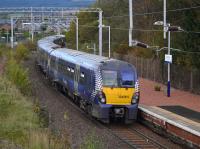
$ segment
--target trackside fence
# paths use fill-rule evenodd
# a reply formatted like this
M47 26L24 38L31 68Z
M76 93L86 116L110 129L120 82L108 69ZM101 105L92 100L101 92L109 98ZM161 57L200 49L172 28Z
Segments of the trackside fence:
M115 53L113 55L114 58L126 61L132 64L136 67L137 71L139 77L145 78L150 80L164 84L167 84L167 64L166 64L158 59L149 59L138 57L137 57L130 55L122 55ZM183 67L176 65L172 64L171 67L171 83L172 87L183 90L192 92L198 94L200 94L200 70L189 70Z

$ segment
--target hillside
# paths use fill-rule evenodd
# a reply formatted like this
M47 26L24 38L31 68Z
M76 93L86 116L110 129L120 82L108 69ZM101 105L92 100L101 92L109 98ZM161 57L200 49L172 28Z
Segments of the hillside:
M200 33L199 35L200 27L200 11L199 7L200 3L198 0L189 1L191 0L177 0L179 1L168 0L167 7L167 21L172 25L179 26L185 30L185 32L177 32L171 33L171 48L181 49L181 52L173 51L173 60L175 64L184 66L188 68L200 68L200 58L199 60L200 52ZM129 48L128 45L128 30L129 26L128 5L128 0L98 0L94 6L103 9L103 24L111 26L111 46L114 51L125 54L130 53L137 56L141 57L150 58L155 56L155 49ZM164 45L162 27L156 26L152 24L157 21L162 20L163 13L162 6L162 1L152 0L149 1L145 0L134 0L133 5L134 27L133 34L133 38L148 44L149 45L163 47L167 45ZM92 13L79 13L79 40L80 48L89 52L93 52L91 50L87 50L87 45L91 46L94 43L98 44L98 14ZM75 49L75 26L72 22L70 30L67 34L67 38L68 46ZM105 54L108 50L108 31L105 29L103 29L103 48ZM161 51L158 55L162 61L165 51Z

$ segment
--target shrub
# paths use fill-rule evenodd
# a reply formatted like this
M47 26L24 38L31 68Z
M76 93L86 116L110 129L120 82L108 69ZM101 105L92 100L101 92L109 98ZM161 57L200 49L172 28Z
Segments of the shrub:
M161 91L161 86L157 85L155 85L154 88L155 91Z
M25 95L30 95L31 91L31 87L30 82L28 76L28 70L23 68L22 67L21 65L16 62L17 61L11 58L7 63L6 68L6 75L9 80L19 88L21 92Z
M23 44L19 44L16 48L15 57L18 62L22 62L20 61L27 59L28 57L29 52L28 48L26 48Z

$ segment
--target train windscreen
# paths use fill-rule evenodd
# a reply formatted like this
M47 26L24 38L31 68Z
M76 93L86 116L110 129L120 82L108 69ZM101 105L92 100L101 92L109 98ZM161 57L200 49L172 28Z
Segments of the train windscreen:
M121 83L120 83L122 87L134 87L134 81L135 83L134 78L133 72L132 74L130 71L129 71L122 71L121 74Z
M102 71L103 82L103 86L116 87L118 86L117 71L105 70Z

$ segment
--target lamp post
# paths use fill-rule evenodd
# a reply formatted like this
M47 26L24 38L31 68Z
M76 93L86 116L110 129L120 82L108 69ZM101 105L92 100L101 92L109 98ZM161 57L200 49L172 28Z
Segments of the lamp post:
M109 59L111 56L111 48L110 39L111 35L110 30L110 26L102 25L102 27L108 28L109 34L109 38L108 36L109 40L108 38L109 42Z
M185 30L181 29L181 27L177 26L172 26L168 23L167 22L166 26L163 27L168 29L166 30L168 33L168 53L169 54L165 55L165 60L168 64L168 75L167 79L168 77L167 82L168 80L167 85L167 96L169 97L171 96L171 92L170 87L171 89L170 74L170 63L172 63L172 54L171 56L170 49L171 49L170 46L171 36L171 32L182 31L183 31ZM155 25L162 25L164 24L163 21L158 21L153 24Z
M10 37L11 44L11 48L15 47L14 46L14 42L13 44L14 41L14 37L13 39L14 33L13 32L14 28L13 19L11 16L11 39Z

